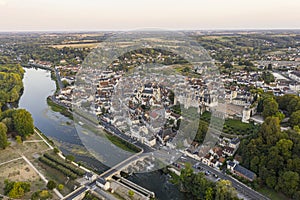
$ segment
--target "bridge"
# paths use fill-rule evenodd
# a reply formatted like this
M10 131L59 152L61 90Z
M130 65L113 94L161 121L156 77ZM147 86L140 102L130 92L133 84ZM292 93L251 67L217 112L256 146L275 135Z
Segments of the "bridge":
M113 167L102 173L99 177L100 177L106 180L110 180L114 175L120 175L120 172L125 169L129 166L145 159L148 156L142 155L143 151L142 151L137 154L134 155L119 163Z

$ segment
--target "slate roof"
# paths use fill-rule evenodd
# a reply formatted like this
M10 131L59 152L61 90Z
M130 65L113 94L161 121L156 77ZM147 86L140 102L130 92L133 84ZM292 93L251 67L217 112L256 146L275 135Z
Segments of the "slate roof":
M255 173L247 169L242 166L237 164L233 169L235 171L243 175L249 179L252 180L254 180L255 176Z

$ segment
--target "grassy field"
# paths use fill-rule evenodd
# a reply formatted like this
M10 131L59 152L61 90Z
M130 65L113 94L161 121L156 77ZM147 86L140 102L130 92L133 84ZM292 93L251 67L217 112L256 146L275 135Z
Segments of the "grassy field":
M3 150L1 148L0 153L0 163L3 163L19 157L20 157L20 154L12 147L11 146L7 147L7 148Z
M226 119L224 123L223 130L224 133L236 135L247 135L255 133L259 128L259 126L257 126L252 123L244 123L240 121L242 120L236 119ZM201 115L200 119L208 123L210 123L211 113L207 112L206 112Z
M72 48L95 48L101 43L81 43L79 44L66 44L56 45L52 45L51 47L59 49L61 49L65 47Z
M26 199L30 199L30 197L32 193L45 187L46 183L42 181L37 173L22 159L16 161L8 163L4 165L0 166L0 193L4 195L4 181L5 179L9 179L11 181L25 181L31 183L31 191L22 198Z

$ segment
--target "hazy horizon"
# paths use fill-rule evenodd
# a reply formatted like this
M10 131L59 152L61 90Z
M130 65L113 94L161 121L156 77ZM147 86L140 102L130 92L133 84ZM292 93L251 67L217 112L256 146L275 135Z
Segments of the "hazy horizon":
M74 31L119 31L136 29L146 27L153 27L161 29L178 30L281 30L291 30L300 29L300 15L298 14L300 6L300 0L264 0L241 1L239 0L194 0L176 1L166 0L162 1L158 0L147 1L129 0L125 1L119 0L111 0L109 1L99 0L11 0L0 0L0 32L29 32L33 31L40 32L44 32L59 31L63 32Z

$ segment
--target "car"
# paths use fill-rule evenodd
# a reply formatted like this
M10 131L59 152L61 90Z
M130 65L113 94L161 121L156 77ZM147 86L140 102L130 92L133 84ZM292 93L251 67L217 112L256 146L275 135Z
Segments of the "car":
M205 175L208 176L212 173L209 171L205 171Z
M222 179L218 178L217 177L216 181L220 181Z

